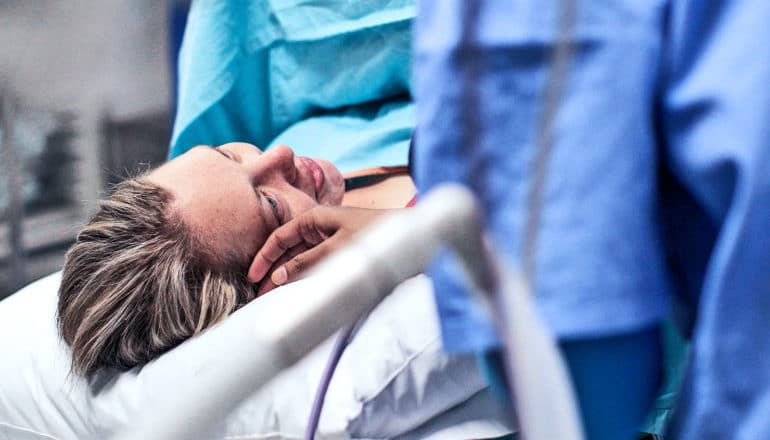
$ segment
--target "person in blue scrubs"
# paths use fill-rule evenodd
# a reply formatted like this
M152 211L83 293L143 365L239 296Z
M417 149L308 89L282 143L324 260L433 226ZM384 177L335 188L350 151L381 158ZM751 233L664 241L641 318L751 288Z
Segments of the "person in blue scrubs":
M543 317L560 340L575 383L588 439L633 439L659 383L660 355L657 326L680 304L676 314L692 342L691 357L669 436L679 439L770 439L770 334L765 325L770 319L770 177L770 86L770 3L758 0L696 2L673 0L578 1L569 36L571 54L551 133L553 141L542 200L532 284ZM447 180L469 185L479 197L492 241L513 270L520 265L529 187L533 180L538 128L561 15L560 2L518 1L420 0L414 31L414 80L418 132L414 155L414 176L421 193ZM487 317L466 294L455 263L444 257L432 270L445 345L450 351L488 353L486 365L494 370L498 340Z

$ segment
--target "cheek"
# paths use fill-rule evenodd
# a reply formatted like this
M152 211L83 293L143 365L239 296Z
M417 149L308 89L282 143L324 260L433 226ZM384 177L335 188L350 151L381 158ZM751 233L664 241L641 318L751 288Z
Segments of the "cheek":
M235 255L240 259L253 256L258 250L267 238L267 232L262 228L257 220L253 211L242 209L238 209L233 212L232 216L222 218L217 233L212 234L212 237L216 237L217 247L220 251L230 255Z
M292 214L292 218L293 218L309 210L318 205L318 204L314 199L307 195L301 192L295 192L292 196L287 198L287 201L290 205L290 211Z

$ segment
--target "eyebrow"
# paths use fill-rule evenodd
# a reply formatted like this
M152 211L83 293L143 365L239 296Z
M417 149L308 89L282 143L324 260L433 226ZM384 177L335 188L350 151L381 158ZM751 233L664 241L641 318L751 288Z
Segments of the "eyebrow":
M214 151L219 154L228 159L228 160L231 159L225 152L216 147L209 145L200 145Z

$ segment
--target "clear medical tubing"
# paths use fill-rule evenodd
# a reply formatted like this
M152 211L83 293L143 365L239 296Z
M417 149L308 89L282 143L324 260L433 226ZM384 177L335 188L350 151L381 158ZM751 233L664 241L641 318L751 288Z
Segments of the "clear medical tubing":
M305 433L304 440L310 440L314 439L319 422L325 399L330 383L337 365L345 349L350 342L353 331L356 326L348 326L340 331L329 356L320 381L311 407L311 411Z

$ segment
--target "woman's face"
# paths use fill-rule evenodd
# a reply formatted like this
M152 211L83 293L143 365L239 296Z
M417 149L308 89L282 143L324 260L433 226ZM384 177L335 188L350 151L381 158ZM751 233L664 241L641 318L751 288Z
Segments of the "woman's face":
M319 204L340 205L344 192L344 181L339 171L328 161L295 156L292 150L285 146L274 147L264 153L249 143L228 143L217 148L199 146L156 169L147 176L149 180L172 192L174 196L173 206L196 234L203 234L204 242L211 243L218 254L235 251L241 260L251 260L274 229L301 213Z

